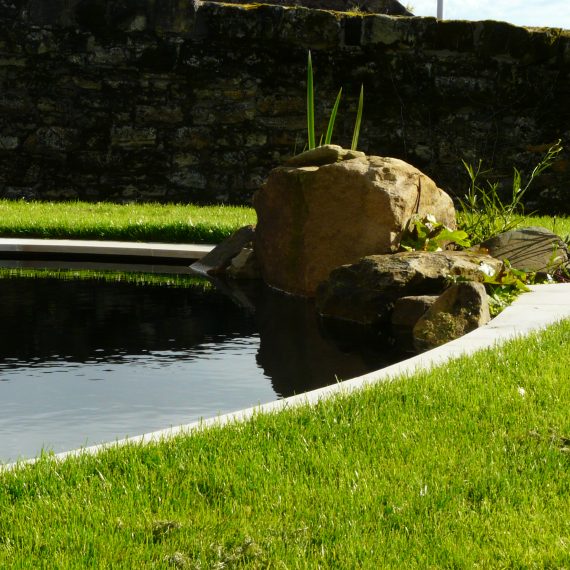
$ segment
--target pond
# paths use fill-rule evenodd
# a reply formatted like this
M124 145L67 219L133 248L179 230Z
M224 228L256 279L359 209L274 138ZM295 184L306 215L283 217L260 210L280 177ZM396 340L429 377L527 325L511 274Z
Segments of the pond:
M300 393L379 369L402 358L390 347L383 351L382 339L339 338L328 333L319 321L311 302L282 295L260 285L241 289L194 280L190 287L142 286L133 283L49 278L17 278L0 278L0 463L37 456L42 450L59 452L188 423Z

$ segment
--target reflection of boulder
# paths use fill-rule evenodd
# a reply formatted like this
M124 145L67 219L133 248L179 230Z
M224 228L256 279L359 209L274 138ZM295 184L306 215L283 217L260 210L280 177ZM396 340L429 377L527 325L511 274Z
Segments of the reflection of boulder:
M322 329L312 301L293 297L265 288L257 303L256 314L260 337L260 347L257 359L258 363L272 380L275 391L282 396L288 396L331 384L338 378L342 380L354 377L382 367L394 362L397 358L392 352L392 347L383 352L371 344L371 340L349 343L340 343L325 334Z
M364 256L388 253L397 248L403 228L413 214L425 215L430 214L449 227L455 227L455 211L450 197L429 178L412 166L398 159L373 156L358 156L330 144L328 163L323 164L323 148L303 153L303 166L287 166L276 168L270 173L267 183L253 197L258 219L255 236L255 251L265 281L275 288L295 294L313 296L320 282L326 279L332 270L344 264L354 263ZM310 152L317 155L312 166Z

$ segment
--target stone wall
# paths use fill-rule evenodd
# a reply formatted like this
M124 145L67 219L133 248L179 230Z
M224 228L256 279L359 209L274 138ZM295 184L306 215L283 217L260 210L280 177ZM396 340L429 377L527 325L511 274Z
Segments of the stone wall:
M0 0L0 196L51 199L197 201L248 202L271 168L305 145L305 76L307 49L313 50L318 123L322 130L339 86L345 94L333 142L349 146L360 85L365 85L365 107L359 150L401 158L422 169L452 194L463 194L467 182L460 159L493 167L498 180L508 182L513 165L526 170L537 161L544 149L559 138L570 146L570 32L551 29L531 30L494 22L469 22L328 11L270 5L237 5L181 0ZM531 200L545 211L570 211L570 162L567 150L549 174L542 177Z

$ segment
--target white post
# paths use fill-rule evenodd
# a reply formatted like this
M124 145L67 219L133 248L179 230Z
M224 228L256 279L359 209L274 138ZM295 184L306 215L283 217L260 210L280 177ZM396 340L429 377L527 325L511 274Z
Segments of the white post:
M443 0L437 0L437 19L442 20L443 18Z

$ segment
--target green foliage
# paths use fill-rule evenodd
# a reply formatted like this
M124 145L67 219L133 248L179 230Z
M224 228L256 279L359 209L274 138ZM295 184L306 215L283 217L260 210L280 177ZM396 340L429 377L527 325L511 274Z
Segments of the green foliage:
M527 284L534 283L535 273L529 273L513 268L508 261L505 260L501 269L495 273L486 276L484 282L489 299L489 305L491 316L494 317L513 302L521 293L529 291Z
M333 131L340 102L342 93L342 86L337 95L330 117L325 138L324 144L331 144Z
M198 206L183 204L162 204L152 203L126 204L74 202L48 202L0 200L0 237L22 237L52 239L86 239L176 243L218 243L243 226L256 223L256 216L253 208L220 205L214 206Z
M360 133L361 119L362 121L363 106L364 88L362 84L360 92L358 108L357 113L353 135L351 146L351 150L356 150L357 148Z
M442 223L437 221L434 216L430 215L421 217L416 215L411 218L402 234L400 244L400 248L406 251L438 251L444 248L447 244L453 243L462 247L469 247L470 243L467 233L462 230L453 230L449 228Z
M309 50L307 65L307 94L306 94L308 146L309 151L316 148L315 117L315 107L314 96L315 90L311 52ZM335 124L342 95L342 86L338 93L330 115L326 132L324 139L324 144L331 144ZM351 146L351 150L356 150L359 138L363 109L363 84L360 91L359 102ZM321 138L318 146L323 145L323 136Z
M308 52L307 75L307 119L308 141L308 146L309 150L316 148L315 137L315 127L314 96L313 71L311 52Z
M459 201L461 210L459 218L462 229L468 233L474 243L480 243L499 234L513 229L521 224L524 219L524 209L522 201L533 181L553 163L562 149L560 140L552 146L548 150L532 171L526 183L523 185L522 174L518 169L514 168L512 190L508 200L502 200L499 194L499 183L486 180L482 184L479 179L490 171L482 171L482 161L475 167L462 161L470 180L470 184L467 194Z
M13 472L0 473L0 568L45 568L235 568L410 569L441 568L564 568L568 566L568 531L570 527L570 413L567 354L570 324L567 320L528 338L512 340L506 344L349 395L340 395L311 407L291 408L279 413L257 414L250 420L146 445L135 444L57 463L48 457Z

